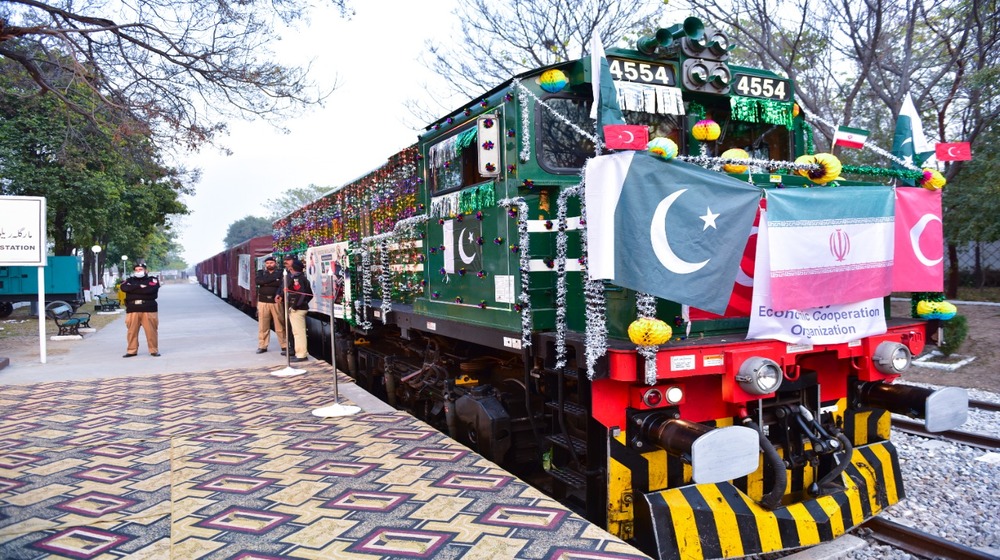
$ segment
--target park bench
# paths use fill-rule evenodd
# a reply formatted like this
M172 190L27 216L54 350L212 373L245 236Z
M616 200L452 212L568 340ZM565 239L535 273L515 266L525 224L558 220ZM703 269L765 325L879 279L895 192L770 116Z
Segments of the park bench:
M59 302L61 304L50 304L46 309L47 316L53 320L57 327L59 336L76 335L80 335L79 328L89 328L90 313L82 312L74 312L72 307L67 304Z
M95 309L98 312L112 312L120 309L120 301L116 298L111 298L104 295L94 295Z

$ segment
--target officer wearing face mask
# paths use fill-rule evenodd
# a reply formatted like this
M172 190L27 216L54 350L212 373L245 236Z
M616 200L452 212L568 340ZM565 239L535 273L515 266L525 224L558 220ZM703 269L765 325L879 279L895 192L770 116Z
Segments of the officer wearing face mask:
M160 286L159 278L148 276L146 265L140 263L135 265L133 275L125 280L120 286L120 290L125 293L127 340L127 350L123 357L128 358L136 356L138 352L138 335L140 326L145 333L148 350L151 356L159 357L158 346L158 309L156 300Z

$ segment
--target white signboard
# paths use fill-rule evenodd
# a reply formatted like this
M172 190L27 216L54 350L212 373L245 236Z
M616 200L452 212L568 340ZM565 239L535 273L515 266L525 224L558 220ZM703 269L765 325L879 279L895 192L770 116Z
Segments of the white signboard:
M310 301L310 310L329 315L346 320L352 318L350 303L352 299L350 278L347 272L349 265L349 249L348 242L340 242L311 248L307 250L305 258L306 272L315 297Z
M755 339L773 339L795 344L807 345L832 344L854 341L869 336L885 333L887 329L882 298L874 298L853 303L798 310L775 311L771 305L770 266L768 247L768 230L765 210L761 215L757 244L752 301L748 338Z
M0 266L47 266L46 236L46 198L40 197L0 196Z

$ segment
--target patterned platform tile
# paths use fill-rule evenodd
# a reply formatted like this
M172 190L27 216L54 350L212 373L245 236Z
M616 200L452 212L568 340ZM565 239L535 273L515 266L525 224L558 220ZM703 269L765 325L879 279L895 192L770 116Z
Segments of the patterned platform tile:
M310 410L330 403L330 368L312 364L308 375L283 379L268 375L269 371L239 370L14 387L0 395L0 558L183 558L187 559L410 558L620 560L645 557L457 443L404 413L370 414L316 420ZM43 403L59 403L59 415L46 415Z

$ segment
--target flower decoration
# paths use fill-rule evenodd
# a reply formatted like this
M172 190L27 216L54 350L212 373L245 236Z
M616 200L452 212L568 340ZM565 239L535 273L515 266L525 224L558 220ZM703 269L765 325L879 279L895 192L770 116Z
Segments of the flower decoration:
M495 124L495 123L494 119L490 118L484 118L482 122L482 126L485 128L492 128Z
M454 303L462 304L464 300L463 300L462 296L457 296L454 301L456 302Z
M543 263L550 269L554 268L555 264L554 259L550 258L545 258L547 259L543 259Z
M443 267L439 269L439 273L443 275L447 275L447 270Z
M507 137L511 138L515 138L516 137L516 133L515 129L512 128L507 130Z
M482 99L479 104L483 108L489 107L488 106L488 102L486 99Z
M796 163L807 164L815 164L820 167L816 170L812 170L802 169L797 171L798 174L809 179L813 182L820 185L828 183L839 177L842 169L842 165L839 159L831 154L827 153L820 153L813 155L805 155L801 156L795 160Z
M721 159L750 159L749 155L745 150L737 148L733 148L725 151L721 154ZM723 165L723 169L727 172L737 174L747 172L747 165L729 163Z
M459 212L461 213L456 214L456 218L455 218L457 222L462 222L464 221L464 217L463 213Z
M708 119L698 121L692 128L691 133L695 139L703 142L708 141L710 142L718 139L721 133L721 128L715 121Z
M517 218L518 212L517 206L513 206L508 209L508 216L511 218Z
M459 269L458 273L460 276L464 276L465 275L467 271L465 267L463 267Z
M485 271L481 271L477 272L477 277L481 279L486 277L487 276L487 272Z
M480 246L484 244L484 240L483 237L479 236L481 237L477 237L476 241L477 245L481 245Z
M511 92L507 92L504 96L504 100L505 102L509 102L513 100L514 97L512 93Z
M449 125L454 123L454 119L453 117L449 117L446 119L446 123L449 124Z
M946 183L946 180L940 172L934 169L924 168L923 171L923 176L920 180L920 186L929 190L941 190Z
M518 253L520 249L518 245L516 244L511 244L509 247L510 251L514 253Z
M529 179L525 179L523 182L523 186L528 189L532 189L534 188L534 184L533 180Z
M483 212L481 211L477 211L475 216L477 220L482 220L483 218Z
M669 138L661 137L655 137L647 143L646 150L652 154L663 159L670 160L677 156L678 152L678 148L675 142Z
M432 297L432 298L436 299L440 298L440 294L441 295L439 291L433 291L431 295Z
M495 145L494 142L488 140L482 144L482 148L485 150L490 150L494 149Z
M494 238L494 243L497 245L501 245L504 243L504 239L505 238L497 236L499 237Z
M490 173L492 173L496 171L496 165L491 162L489 162L485 165L485 169Z
M472 112L470 108L466 108L464 111L464 115L466 116L470 116Z
M523 308L520 304L514 304L513 306L513 310L516 312L521 312Z
M478 306L479 307L482 309L486 309L487 308L487 304L486 300L481 300Z
M445 219L440 217L438 221L439 225L444 225L445 221Z
M515 164L508 164L507 169L508 173L512 174L516 173L516 169L517 169Z

